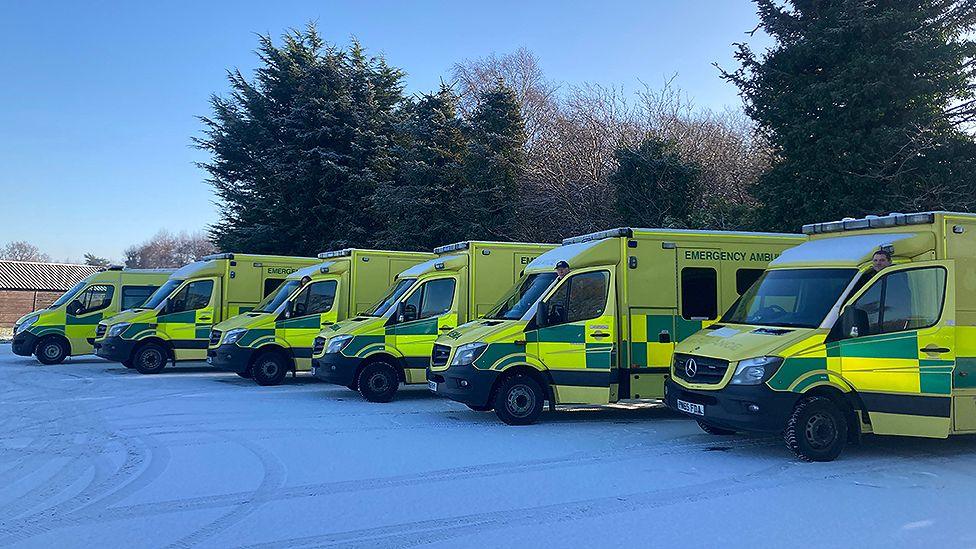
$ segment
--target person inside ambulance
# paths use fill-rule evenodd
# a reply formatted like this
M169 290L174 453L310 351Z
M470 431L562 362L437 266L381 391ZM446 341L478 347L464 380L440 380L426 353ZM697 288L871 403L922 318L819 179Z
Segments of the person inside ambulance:
M570 273L570 265L564 260L561 260L556 263L555 267L555 271L557 276L557 280L560 280Z
M892 265L892 257L890 252L884 249L880 249L875 252L872 258L872 265L874 272L878 272Z

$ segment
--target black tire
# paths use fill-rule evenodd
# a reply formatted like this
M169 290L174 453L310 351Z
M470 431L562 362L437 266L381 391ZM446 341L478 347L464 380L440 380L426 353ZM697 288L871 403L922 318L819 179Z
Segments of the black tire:
M518 375L504 379L494 394L493 407L497 416L505 423L511 425L526 425L534 423L542 412L546 394L542 387L533 378L523 375Z
M390 364L382 361L370 363L360 371L357 383L358 391L367 401L384 403L392 401L399 387L399 377L396 368Z
M243 372L236 372L239 377L246 379L252 379L252 369L250 366Z
M61 363L69 356L70 350L66 341L59 337L55 336L50 336L39 341L35 347L35 356L40 363L47 365L52 365Z
M466 404L467 407L472 410L478 412L487 412L492 410L492 405L476 405Z
M727 436L736 434L736 431L716 427L701 420L697 420L697 422L702 431L711 435Z
M788 448L801 460L811 462L827 462L836 459L841 453L847 441L849 428L847 417L843 410L829 398L812 396L799 401L788 421L784 434L784 440Z
M168 354L165 348L155 343L147 343L138 347L133 354L132 359L134 368L141 374L157 374L165 368L168 358Z
M257 384L263 386L272 386L280 384L287 374L289 370L288 360L281 353L273 352L268 352L259 355L250 368L251 375Z

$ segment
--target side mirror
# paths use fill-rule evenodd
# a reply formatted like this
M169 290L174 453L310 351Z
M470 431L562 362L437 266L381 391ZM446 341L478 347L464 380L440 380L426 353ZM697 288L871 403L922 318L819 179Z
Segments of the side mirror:
M402 321L410 321L418 319L417 308L414 304L410 304L404 304L403 308Z
M671 343L671 336L669 330L663 330L659 333L658 340L659 343Z
M850 307L843 312L838 320L841 328L840 338L855 338L870 335L870 324L867 312L854 307Z
M565 323L568 318L566 307L561 303L554 303L550 305L548 313L549 313L547 320L554 325Z
M540 328L546 326L548 319L548 306L545 302L540 302L537 306L535 314L535 322L536 326Z
M66 308L66 312L71 315L77 315L83 310L83 306L81 302L77 300L72 300L74 301L70 302Z

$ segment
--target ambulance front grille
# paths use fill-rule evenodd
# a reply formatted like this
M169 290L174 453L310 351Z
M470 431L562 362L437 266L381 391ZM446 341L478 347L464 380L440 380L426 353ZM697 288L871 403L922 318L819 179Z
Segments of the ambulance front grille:
M221 331L217 330L211 330L209 342L209 345L215 346L219 343L222 333Z
M680 354L676 353L674 356L674 365L673 372L676 377L692 383L709 384L719 384L724 377L729 366L728 361L707 357Z
M446 365L451 351L450 347L444 345L434 344L431 357L431 366L442 366Z

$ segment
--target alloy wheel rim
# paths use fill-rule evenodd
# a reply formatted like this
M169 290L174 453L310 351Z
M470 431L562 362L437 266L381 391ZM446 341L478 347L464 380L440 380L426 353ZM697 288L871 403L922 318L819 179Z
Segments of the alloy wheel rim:
M51 359L57 358L60 355L61 351L59 346L53 343L48 345L44 348L43 352L46 358Z
M388 379L384 375L377 373L370 377L368 385L372 391L377 392L382 392L386 391L389 387L389 383Z

